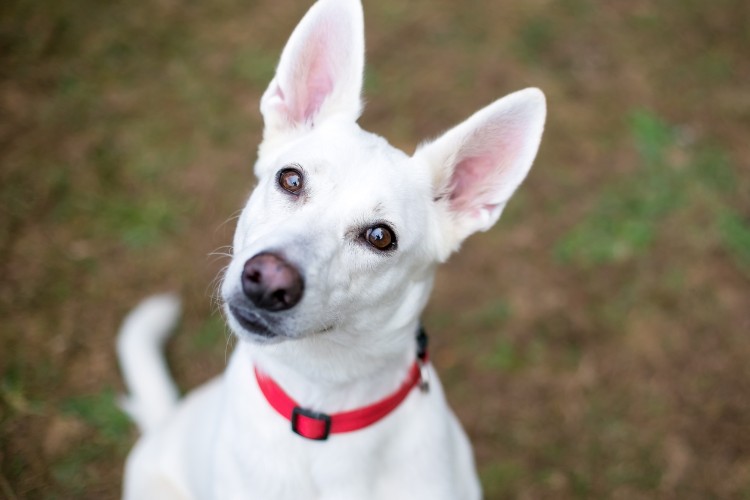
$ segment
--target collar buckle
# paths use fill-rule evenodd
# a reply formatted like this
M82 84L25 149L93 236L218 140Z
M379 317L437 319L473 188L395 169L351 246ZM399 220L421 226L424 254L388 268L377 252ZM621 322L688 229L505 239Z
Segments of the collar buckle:
M293 432L307 439L321 441L327 440L331 430L331 417L326 414L309 410L298 406L294 406L290 420L291 422L291 428Z
M429 358L427 347L427 336L421 327L417 339L417 359L410 369L406 379L396 391L383 399L366 406L333 414L327 414L310 410L299 406L274 380L263 374L255 367L255 377L261 393L273 409L291 424L291 431L309 440L326 441L330 434L352 432L368 427L384 418L399 406L417 385L424 394L429 390L430 380Z

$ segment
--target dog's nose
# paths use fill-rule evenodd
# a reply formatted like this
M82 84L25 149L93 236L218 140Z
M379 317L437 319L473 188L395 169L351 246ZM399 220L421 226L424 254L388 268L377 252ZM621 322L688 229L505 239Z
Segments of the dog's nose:
M270 253L261 253L251 258L245 263L242 276L242 286L244 294L259 308L270 311L280 311L294 307L301 299L303 291L303 281L298 270L292 265L276 254Z

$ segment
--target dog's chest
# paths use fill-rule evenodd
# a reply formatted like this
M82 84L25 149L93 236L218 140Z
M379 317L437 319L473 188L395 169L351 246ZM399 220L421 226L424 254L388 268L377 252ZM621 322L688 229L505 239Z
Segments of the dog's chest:
M288 500L338 498L339 492L348 491L347 498L367 499L383 497L375 495L370 483L375 476L382 482L386 473L376 459L383 456L371 440L353 436L333 437L327 442L308 441L292 433L287 422L275 415L267 416L267 408L256 407L254 422L240 426L238 421L228 422L219 428L214 450L213 471L214 475L212 497L217 499L248 498Z
M211 489L204 497L219 499L275 499L282 500L347 498L360 500L388 498L394 500L401 498L457 498L453 491L457 484L472 483L471 479L456 473L464 467L451 463L458 457L471 457L466 443L452 441L451 422L437 416L446 417L439 385L435 379L434 393L429 396L416 392L395 412L382 422L361 431L332 436L326 441L312 441L298 436L291 431L289 422L278 415L264 399L253 380L252 366L235 355L227 371L210 451ZM415 462L415 449L420 456Z

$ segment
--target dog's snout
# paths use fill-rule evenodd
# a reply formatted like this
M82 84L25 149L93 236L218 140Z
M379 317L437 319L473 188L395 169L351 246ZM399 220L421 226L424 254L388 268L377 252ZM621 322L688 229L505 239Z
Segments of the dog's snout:
M303 280L298 270L291 264L278 255L271 253L261 253L249 259L244 266L242 276L242 288L245 295L259 308L270 311L280 311L294 307L301 299L303 292Z

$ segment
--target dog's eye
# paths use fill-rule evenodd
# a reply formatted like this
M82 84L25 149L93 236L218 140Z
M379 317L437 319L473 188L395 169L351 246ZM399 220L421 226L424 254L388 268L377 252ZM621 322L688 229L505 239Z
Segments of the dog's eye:
M391 229L384 225L378 225L367 229L364 234L366 241L375 248L382 251L392 250L396 248L396 239L395 235Z
M291 168L283 168L278 175L278 183L281 187L281 188L290 193L297 195L302 190L303 184L303 175L297 169Z

